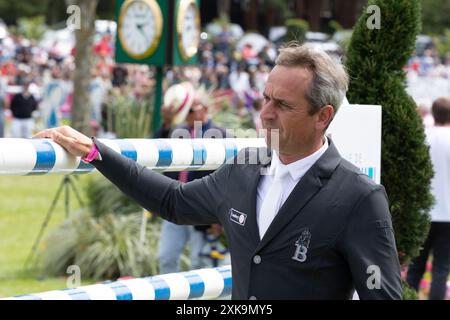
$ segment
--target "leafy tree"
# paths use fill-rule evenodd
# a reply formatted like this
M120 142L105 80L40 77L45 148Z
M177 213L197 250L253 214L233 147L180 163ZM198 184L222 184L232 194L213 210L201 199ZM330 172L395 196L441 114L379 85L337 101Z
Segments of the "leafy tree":
M286 0L263 0L263 4L265 7L266 11L270 10L274 10L279 13L282 20L285 20L293 17L294 15L292 11L290 9Z
M18 21L18 27L9 27L11 34L21 35L25 37L26 39L30 39L39 41L42 37L47 29L47 27L44 22L45 22L45 17L42 15L38 16L32 17L29 18L27 17L19 18Z
M427 34L441 34L445 28L450 28L450 1L446 0L421 0L422 6L422 12L423 32Z
M286 20L287 33L286 36L286 41L296 41L300 43L304 43L306 40L306 34L309 30L309 26L308 22L302 19L301 19L294 18Z
M441 58L445 60L446 56L450 53L450 28L448 28L442 31L443 35L439 37L434 37L434 41L436 44L437 49Z
M349 101L353 103L381 105L383 109L382 132L382 183L385 187L389 198L400 262L405 266L413 257L417 256L428 231L429 221L428 212L433 203L433 198L430 192L430 183L433 173L427 146L424 142L425 137L422 123L414 102L405 91L405 74L403 69L414 49L416 36L420 30L420 0L370 0L368 5L378 5L381 13L381 29L368 29L367 22L372 15L365 10L355 26L352 38L349 46L346 64L351 80L348 95Z
M12 24L16 24L18 18L28 17L32 17L40 15L45 15L49 0L0 0L0 16L4 21L8 25Z
M65 27L65 22L69 16L66 11L68 5L66 1L58 0L0 0L0 17L9 25L16 25L19 18L32 17L44 15L46 24L60 28ZM105 19L114 20L114 9L115 1L109 0L97 0L98 2L97 17L101 19Z

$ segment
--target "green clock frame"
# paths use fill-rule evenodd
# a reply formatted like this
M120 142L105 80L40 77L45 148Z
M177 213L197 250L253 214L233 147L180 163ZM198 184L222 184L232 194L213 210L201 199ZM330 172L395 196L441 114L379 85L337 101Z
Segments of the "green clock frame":
M183 65L192 65L198 63L198 52L190 58L186 60L183 56L179 46L181 41L180 36L178 32L178 20L180 12L180 5L183 0L176 0L175 9L175 13L173 30L173 64L178 66ZM198 10L200 7L200 0L193 1L196 3ZM199 19L198 24L201 25L200 20L200 16Z
M180 4L182 0L160 0L155 0L159 6L161 11L163 20L160 40L158 45L150 56L143 58L137 58L130 55L126 52L119 36L119 30L120 26L117 22L115 60L120 63L131 63L153 65L159 66L170 65L180 66L183 65L192 65L198 63L198 53L186 60L184 59L179 46L180 39L177 26L178 16ZM116 17L116 21L119 22L121 9L126 0L116 0L116 6L115 11ZM201 0L195 0L196 3L199 9L200 7Z
M116 0L116 6L115 10L116 16L117 26L115 52L115 60L120 63L131 63L153 65L162 66L166 64L167 46L168 41L167 36L167 23L166 23L169 10L168 2L165 0L154 0L159 5L162 15L163 22L162 23L162 30L159 42L156 48L151 55L141 58L134 57L126 52L120 38L119 33L120 23L119 25L120 17L120 11L122 7L126 0Z
M162 30L159 43L156 48L149 56L142 58L130 56L125 50L120 40L119 31L119 23L117 23L116 41L115 48L115 60L119 63L128 63L152 65L156 66L156 73L155 78L156 82L155 93L154 112L152 122L152 127L154 132L159 128L161 120L160 113L160 109L162 102L162 86L164 74L163 71L163 66L168 65L180 66L183 65L192 65L198 63L198 52L189 59L185 60L182 55L178 46L179 38L177 31L177 27L178 13L181 0L155 0L160 8L162 16ZM126 0L116 0L116 6L115 11L116 17L116 21L119 22L121 9ZM195 0L196 4L200 9L200 0Z

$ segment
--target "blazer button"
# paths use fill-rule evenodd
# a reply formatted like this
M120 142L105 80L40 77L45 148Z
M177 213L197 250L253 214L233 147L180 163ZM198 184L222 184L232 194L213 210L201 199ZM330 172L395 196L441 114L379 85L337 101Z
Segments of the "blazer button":
M259 255L255 255L253 258L253 262L256 264L260 264L261 262L261 257Z
M254 296L250 296L249 299L250 300L256 300L258 299Z

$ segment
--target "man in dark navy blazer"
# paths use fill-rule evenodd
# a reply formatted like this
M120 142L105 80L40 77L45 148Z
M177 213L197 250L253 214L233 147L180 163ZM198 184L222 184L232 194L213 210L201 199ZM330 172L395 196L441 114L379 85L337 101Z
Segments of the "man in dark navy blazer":
M324 134L343 100L348 84L348 78L342 66L336 63L324 52L305 45L282 48L272 71L266 85L261 116L263 127L267 129L266 142L272 151L250 148L242 150L237 157L202 179L183 184L146 169L113 151L95 139L91 139L67 127L46 130L36 136L52 138L74 155L85 156L96 146L100 153L92 163L100 172L147 209L157 213L166 219L179 224L208 224L219 223L223 226L230 246L233 282L232 299L351 299L355 289L361 299L401 299L402 291L399 265L387 196L383 187L374 183L354 166L340 156L332 140Z

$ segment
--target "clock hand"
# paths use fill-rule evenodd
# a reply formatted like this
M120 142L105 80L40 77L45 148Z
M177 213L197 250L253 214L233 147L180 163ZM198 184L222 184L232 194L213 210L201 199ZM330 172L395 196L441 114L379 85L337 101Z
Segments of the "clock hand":
M137 24L136 26L140 29L145 26L148 25L148 21L147 23Z
M143 36L145 39L147 38L144 31L143 31L142 27L147 24L136 24L136 26L139 31Z

